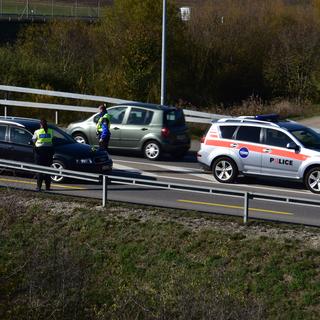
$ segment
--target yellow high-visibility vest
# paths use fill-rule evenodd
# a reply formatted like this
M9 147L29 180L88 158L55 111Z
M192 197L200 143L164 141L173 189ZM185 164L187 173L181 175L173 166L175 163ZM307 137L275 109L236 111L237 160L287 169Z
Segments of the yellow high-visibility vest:
M41 128L35 131L36 138L35 146L37 147L41 147L46 146L51 147L53 144L53 130L49 128L48 128L47 132L42 128Z
M105 119L109 120L108 121L108 127L110 130L110 124L111 116L107 113L105 114L101 117L99 119L97 123L97 125L96 129L98 133L101 133L102 131L102 121Z

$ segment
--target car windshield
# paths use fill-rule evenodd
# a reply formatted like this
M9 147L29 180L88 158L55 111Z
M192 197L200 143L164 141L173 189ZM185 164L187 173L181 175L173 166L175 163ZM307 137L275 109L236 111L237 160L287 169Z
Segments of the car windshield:
M183 110L179 109L173 109L175 110L170 110L165 112L164 115L164 124L169 127L178 126L184 126L185 124L185 119L184 115Z
M307 148L314 149L320 149L320 135L316 132L313 130L309 128L300 128L302 129L297 129L289 131L293 134L293 135L296 139L297 138L302 145Z
M72 137L65 132L59 128L54 126L48 126L53 129L53 144L56 145L61 145L75 143L75 141Z

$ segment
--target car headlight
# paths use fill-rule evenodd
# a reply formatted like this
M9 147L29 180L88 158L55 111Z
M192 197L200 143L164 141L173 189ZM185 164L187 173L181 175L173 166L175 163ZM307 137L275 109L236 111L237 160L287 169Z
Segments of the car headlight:
M79 164L92 164L93 162L94 161L90 158L85 158L87 159L76 159L76 163Z

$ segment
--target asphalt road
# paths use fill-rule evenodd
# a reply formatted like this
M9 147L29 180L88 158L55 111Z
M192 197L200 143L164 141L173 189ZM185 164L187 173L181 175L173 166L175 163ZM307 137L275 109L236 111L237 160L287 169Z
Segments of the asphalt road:
M114 162L114 175L124 176L198 186L203 186L252 192L280 196L287 196L297 198L306 198L320 201L320 196L307 191L301 183L268 179L246 178L240 177L235 184L221 184L216 182L211 174L202 171L196 161L195 152L190 152L182 161L173 161L168 157L161 161L153 162L138 156L125 156L120 154L112 155ZM189 192L155 189L144 187L112 184L108 188L108 199L112 200L156 206L194 210L207 213L243 216L244 199L239 197L216 195L209 195L193 192ZM272 201L250 200L249 217L286 222L301 223L308 225L320 226L320 209L314 206L290 204ZM87 184L83 182L71 181L61 184L53 184L53 193L102 199L102 186L98 184ZM9 172L2 172L0 179L0 185L21 188L31 190L35 190L35 179L20 175L16 176Z

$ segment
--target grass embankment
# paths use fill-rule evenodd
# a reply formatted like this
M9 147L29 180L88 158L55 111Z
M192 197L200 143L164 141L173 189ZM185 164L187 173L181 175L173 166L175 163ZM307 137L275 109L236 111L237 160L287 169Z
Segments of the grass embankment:
M112 203L105 210L95 201L59 197L51 195L0 189L0 319L319 319L320 313L320 263L319 246L320 232L316 229L274 225L266 223L252 223L247 227L242 226L240 220L206 215L199 216L192 212L133 206Z

